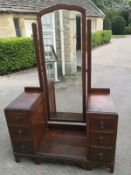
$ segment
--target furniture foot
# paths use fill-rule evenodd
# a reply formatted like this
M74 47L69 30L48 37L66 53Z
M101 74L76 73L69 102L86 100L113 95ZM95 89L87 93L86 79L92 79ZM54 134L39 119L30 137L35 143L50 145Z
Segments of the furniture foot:
M92 166L90 164L84 163L80 165L80 167L86 170L92 170Z
M14 158L15 156L15 160L18 164L20 161L20 157L15 155Z
M38 159L34 158L34 160L35 164L39 165L41 163L39 159L37 158Z
M110 171L108 172L113 173L114 171L114 165L111 165L110 167Z

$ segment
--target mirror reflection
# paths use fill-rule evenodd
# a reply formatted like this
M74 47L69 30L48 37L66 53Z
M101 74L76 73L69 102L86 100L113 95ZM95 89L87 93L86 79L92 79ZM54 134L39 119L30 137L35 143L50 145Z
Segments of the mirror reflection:
M42 24L43 36L44 48L45 56L46 68L48 79L49 94L50 110L52 113L59 112L73 112L82 113L82 66L81 39L81 13L77 11L61 10L57 10L57 11L43 15L41 19Z

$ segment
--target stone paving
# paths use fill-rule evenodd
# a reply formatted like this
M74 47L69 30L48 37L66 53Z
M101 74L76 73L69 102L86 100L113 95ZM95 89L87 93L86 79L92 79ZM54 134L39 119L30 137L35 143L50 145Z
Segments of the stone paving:
M131 173L131 125L130 127L131 119L131 108L130 104L131 98L131 36L117 39L112 39L111 43L93 50L93 86L98 87L110 87L112 96L116 106L116 110L118 111L119 115L119 121L118 134L116 154L116 163L114 175L130 175ZM33 70L24 71L6 76L0 77L0 140L0 175L105 175L110 174L105 170L100 168L96 168L91 171L87 171L75 166L69 166L67 165L43 163L39 165L35 165L33 161L27 159L23 159L20 163L15 163L13 155L9 137L7 127L4 116L3 109L21 92L22 92L24 87L27 86L38 85L38 82L36 69L31 69Z

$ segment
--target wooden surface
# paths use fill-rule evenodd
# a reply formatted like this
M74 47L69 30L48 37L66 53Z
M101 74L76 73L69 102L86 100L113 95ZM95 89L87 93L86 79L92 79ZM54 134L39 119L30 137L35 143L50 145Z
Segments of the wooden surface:
M67 130L69 131L63 130L58 130L50 129L45 135L43 138L43 140L40 148L38 152L38 154L48 155L51 156L62 157L66 159L66 158L73 159L82 159L86 160L86 145L87 139L86 141L86 136L85 132L79 131L75 130L77 131Z
M33 106L38 98L39 98L41 94L39 93L26 93L24 92L16 98L6 109L17 110L30 110Z
M53 113L50 118L51 121L62 121L77 122L83 122L83 114L82 113L78 113L64 112L56 112L55 114Z
M88 95L88 100L87 107L88 111L99 112L115 112L115 110L113 102L110 96L110 94L93 92L91 94L91 91Z

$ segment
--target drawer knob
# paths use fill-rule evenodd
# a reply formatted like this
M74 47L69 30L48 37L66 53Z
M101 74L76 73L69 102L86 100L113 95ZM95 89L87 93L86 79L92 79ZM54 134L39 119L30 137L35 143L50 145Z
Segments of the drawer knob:
M104 138L103 136L99 136L97 140L98 145L99 144L103 144Z
M99 124L99 129L103 130L104 129L104 125L105 125L104 121L100 121Z
M21 117L19 115L17 118L16 116L16 121L18 124L21 123Z
M98 156L98 158L101 162L103 159L103 155L104 157L103 153L99 153Z
M23 134L23 131L22 130L18 130L17 134L18 132L18 136L20 136L20 138Z
M21 145L22 152L23 151L25 151L26 147L25 145Z

